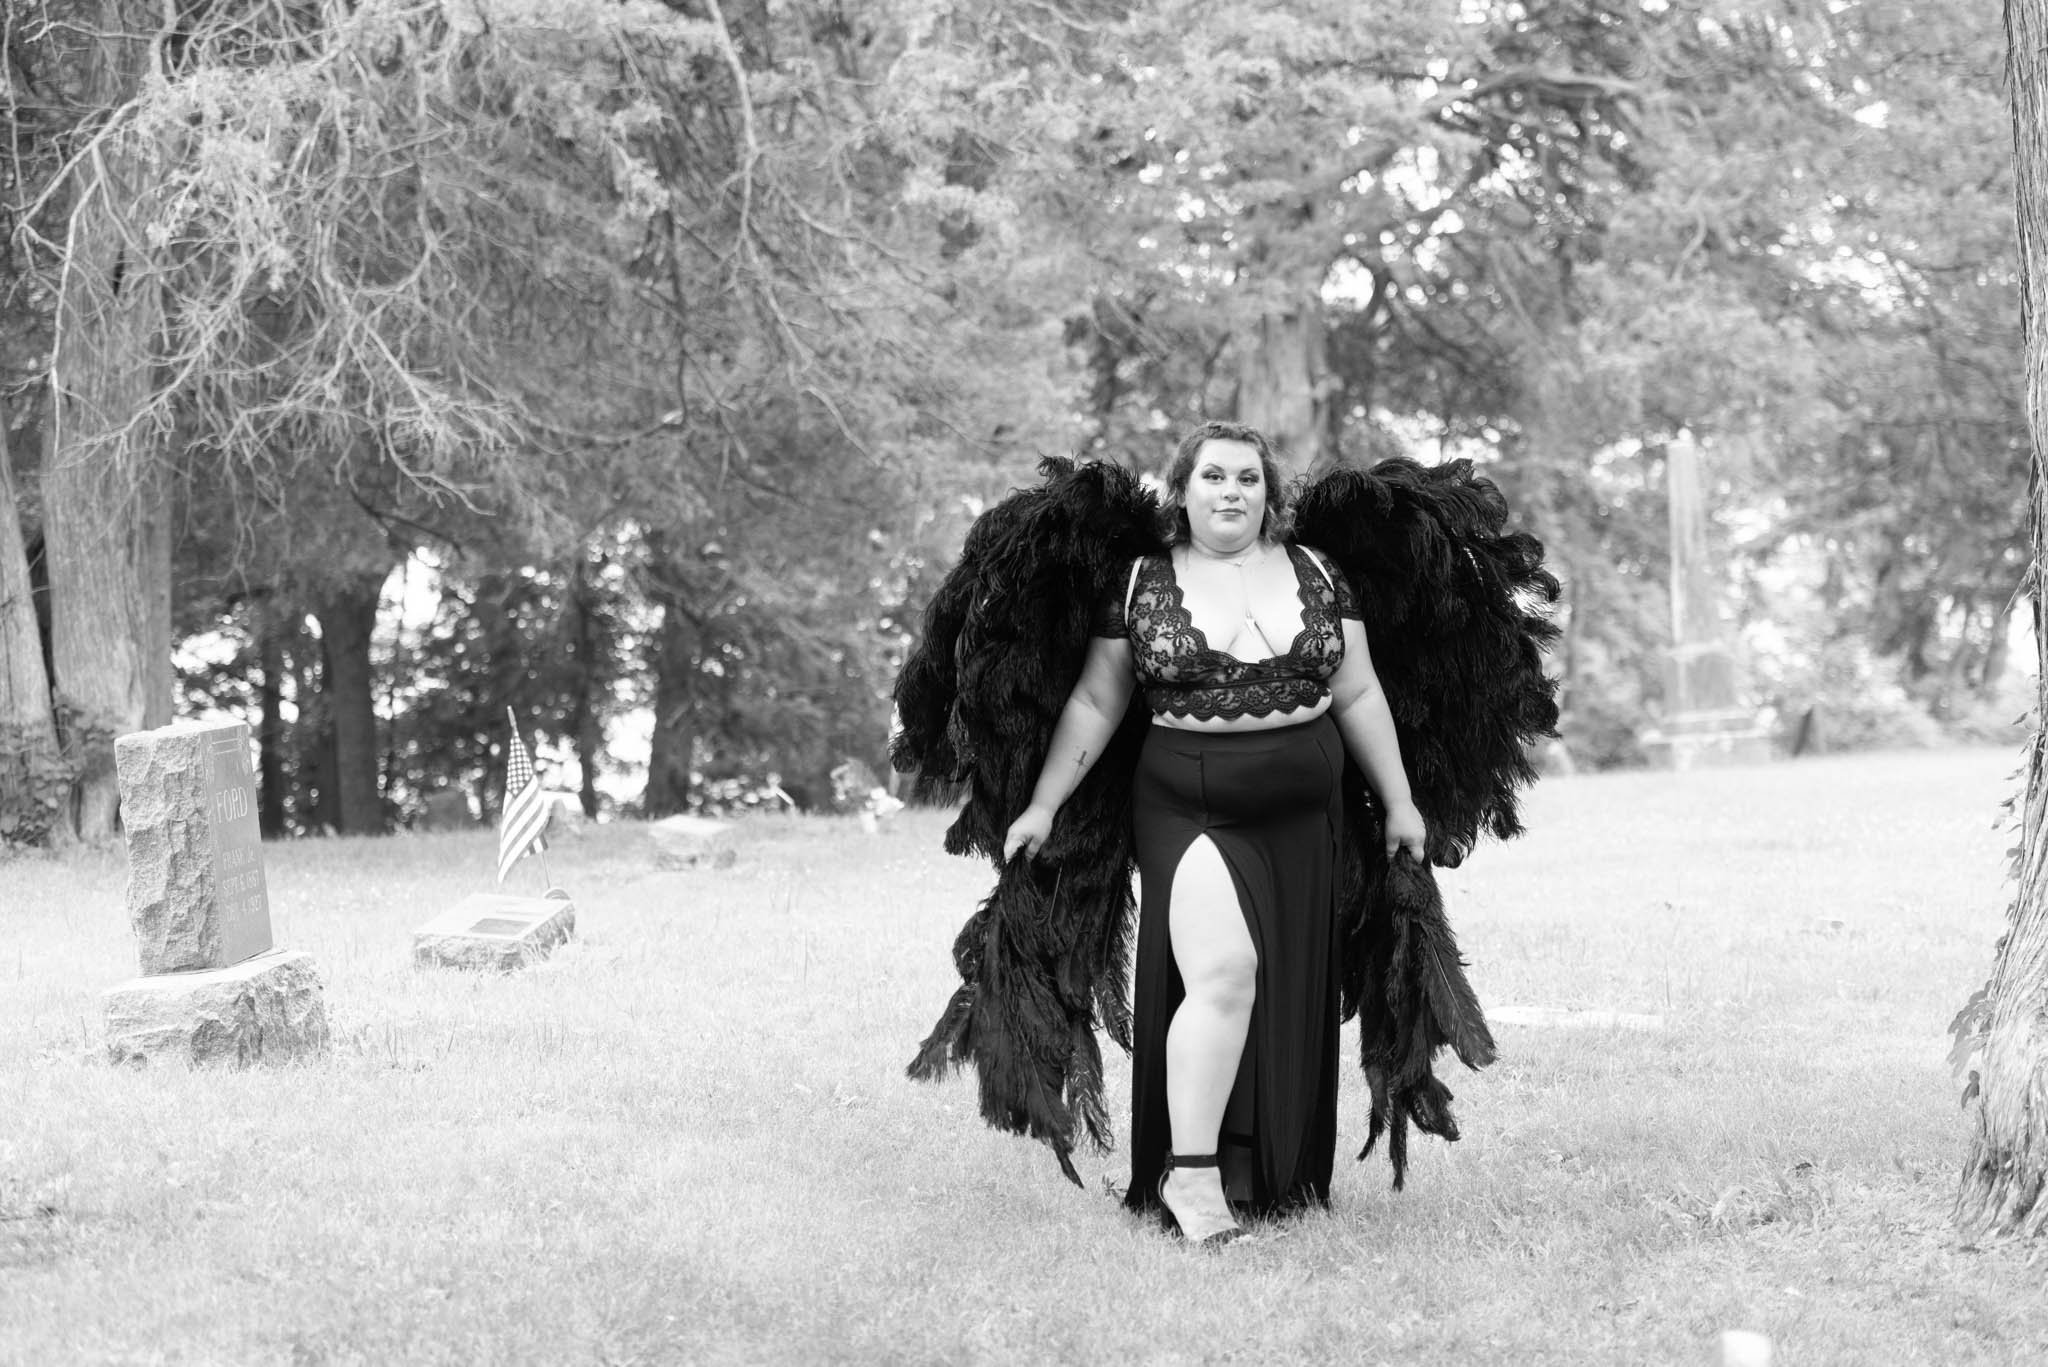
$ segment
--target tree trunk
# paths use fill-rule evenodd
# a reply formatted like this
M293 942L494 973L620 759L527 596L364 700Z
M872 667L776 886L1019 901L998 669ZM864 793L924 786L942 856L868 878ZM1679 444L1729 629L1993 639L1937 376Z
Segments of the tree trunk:
M49 844L68 806L68 785L58 748L28 560L13 477L6 409L0 404L0 843Z
M340 816L336 793L333 730L320 651L312 647L306 634L295 626L284 639L290 643L289 668L297 710L291 733L295 757L291 809L307 832L330 835L340 830Z
M2010 595L2002 600L2003 604L1994 615L1983 657L1982 667L1975 681L1975 689L1980 701L1994 698L2004 675L2010 654L2011 618L2018 595Z
M101 172L72 201L52 371L54 413L42 483L46 555L50 580L55 681L64 727L78 767L75 800L76 833L89 841L112 836L119 804L112 746L115 736L168 721L171 712L169 523L161 465L163 433L133 421L151 397L151 356L162 325L160 295L126 254L145 191L145 170L110 143L101 156ZM112 109L132 93L145 56L153 15L134 0L104 0L96 38L79 52L79 84L89 105Z
M333 725L335 767L333 773L339 831L348 835L385 834L379 779L379 749L374 700L375 676L371 648L381 590L387 574L355 576L325 594L314 613L321 625L327 711Z
M2018 859L2018 889L1988 984L1957 1018L1958 1053L1973 1064L1974 1129L1956 1205L1956 1223L1969 1234L2038 1235L2048 1223L2048 1049L2048 772L2040 727L2048 709L2048 594L2039 581L2048 544L2048 480L2044 480L2043 449L2048 430L2048 256L2048 0L2006 0L2008 87L2013 105L2028 424L2032 435L2030 502L2035 580L2032 607L2041 675L2036 738L2029 750L2023 831Z
M605 676L598 657L606 647L597 619L596 593L587 559L579 554L575 562L570 589L570 609L574 614L573 640L577 665L575 706L569 722L581 776L579 801L586 818L596 819L600 805L595 780L603 753L603 730L598 695L600 679Z
M695 678L698 670L698 630L679 602L665 602L656 644L654 718L647 785L643 802L645 815L652 819L687 811L696 716Z
M1274 443L1285 475L1295 475L1320 469L1336 455L1330 440L1332 417L1330 399L1334 386L1328 366L1323 308L1312 292L1286 311L1268 313L1250 330L1238 362L1236 420L1258 429Z
M280 605L274 597L264 596L255 600L253 613L259 673L258 768L258 804L259 828L263 839L280 839L287 834L287 785L284 749L288 735L283 715L284 678L285 668Z
M574 735L574 743L580 771L579 804L586 817L594 820L600 812L600 798L594 780L604 757L601 730L595 723L593 715L586 710Z

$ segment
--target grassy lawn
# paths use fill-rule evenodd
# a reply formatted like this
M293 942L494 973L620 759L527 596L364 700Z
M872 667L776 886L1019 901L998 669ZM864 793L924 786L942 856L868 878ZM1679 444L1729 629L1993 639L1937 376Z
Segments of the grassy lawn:
M1407 1192L1391 1193L1383 1159L1340 1164L1332 1208L1215 1255L1195 1254L1124 1215L1103 1188L1124 1176L1120 1154L1081 1156L1094 1190L1075 1191L1040 1147L984 1129L967 1080L914 1086L901 1069L952 987L949 941L989 874L940 850L943 815L911 812L873 837L849 820L757 819L725 870L664 871L643 830L602 827L551 852L554 879L578 895L579 939L541 968L502 978L412 969L410 930L490 879L490 832L267 847L277 942L313 953L325 982L335 1050L318 1065L246 1072L114 1071L101 1061L100 991L134 972L118 850L0 865L0 1363L877 1362L1711 1363L1723 1328L1769 1333L1780 1365L2048 1361L2048 1304L2027 1247L1960 1248L1946 1225L1965 1128L1945 1062L1947 1021L1985 975L2002 919L2012 752L1978 750L1829 759L1738 771L1552 779L1530 796L1528 837L1443 876L1475 984L1490 1007L1594 1008L1661 1016L1663 1029L1502 1024L1497 1066L1453 1077L1465 1141L1416 1140ZM1364 1084L1348 1074L1341 1144L1363 1139Z

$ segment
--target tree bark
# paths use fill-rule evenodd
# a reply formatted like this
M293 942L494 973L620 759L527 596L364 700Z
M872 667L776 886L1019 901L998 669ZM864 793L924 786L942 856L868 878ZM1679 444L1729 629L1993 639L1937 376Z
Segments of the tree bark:
M2009 661L2011 621L2017 595L2012 595L2002 600L2003 604L1994 615L1983 657L1982 665L1975 682L1975 690L1980 701L1994 698Z
M663 604L662 619L656 642L654 716L647 785L643 801L645 816L657 818L687 811L691 784L691 764L696 725L696 686L699 632L682 605L673 599Z
M258 825L263 839L280 839L287 834L287 784L284 748L289 737L283 715L285 663L279 603L268 595L254 600L253 613L259 671L258 770Z
M168 721L171 713L169 520L161 468L164 434L132 423L152 393L150 358L162 326L160 296L128 256L135 208L145 198L145 170L110 144L99 158L103 171L72 200L52 370L54 413L43 477L45 544L51 591L52 645L60 718L78 766L75 800L76 833L87 841L112 837L119 806L112 747L115 736ZM155 16L135 0L103 0L96 35L78 54L79 85L90 105L113 109L135 89Z
M595 819L600 808L595 779L603 755L603 730L598 696L599 682L604 675L597 657L605 649L597 619L596 592L587 560L580 554L575 561L569 593L569 607L574 616L573 641L577 666L575 707L569 720L581 776L579 801L586 818Z
M2044 765L2044 732L2038 729L2048 707L2048 613L2044 613L2043 556L2048 547L2048 480L2044 480L2043 445L2048 436L2048 289L2048 0L2006 0L2008 79L2014 130L2028 422L2033 446L2029 495L2033 544L2035 642L2042 671L2034 744L2030 746L2017 892L1987 986L1957 1018L1958 1055L1974 1066L1966 1103L1974 1096L1974 1128L1956 1205L1956 1222L1967 1234L2036 1236L2048 1225L2048 1043L2048 765Z
M1236 420L1258 429L1274 443L1285 474L1290 476L1320 470L1335 454L1331 440L1331 396L1335 388L1328 364L1323 308L1317 296L1308 292L1286 311L1266 313L1250 331L1238 361Z
M387 574L355 576L325 593L315 613L321 625L327 710L333 725L334 753L333 777L339 830L346 835L385 834L379 779L380 753L374 697L375 673L370 653L381 590Z
M0 843L48 844L65 809L64 784L27 553L13 477L6 409L0 404Z
M289 668L298 712L291 731L296 758L291 809L307 832L323 834L338 833L341 819L336 792L333 726L320 651L316 651L304 635L293 636Z

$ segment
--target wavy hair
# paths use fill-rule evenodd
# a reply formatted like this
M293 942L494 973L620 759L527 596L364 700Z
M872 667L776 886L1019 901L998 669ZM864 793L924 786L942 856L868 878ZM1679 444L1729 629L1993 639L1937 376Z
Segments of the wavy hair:
M1266 501L1258 538L1267 545L1279 544L1292 532L1292 517L1288 491L1281 481L1277 461L1270 442L1260 431L1245 424L1207 420L1183 436L1167 469L1161 503L1161 534L1171 546L1186 543L1192 535L1185 509L1186 490L1200 449L1211 440L1238 442L1252 447L1260 458Z

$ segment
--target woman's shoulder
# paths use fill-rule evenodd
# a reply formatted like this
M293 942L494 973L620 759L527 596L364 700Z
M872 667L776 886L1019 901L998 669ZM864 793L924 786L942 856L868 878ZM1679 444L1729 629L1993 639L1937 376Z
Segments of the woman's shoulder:
M1298 574L1314 573L1325 583L1340 617L1361 617L1356 592L1343 571L1328 554L1304 542L1289 541L1289 550L1295 560Z
M1305 563L1313 566L1327 578L1334 578L1337 573L1334 561L1324 552L1306 542L1291 539L1283 543L1291 558L1299 566Z

